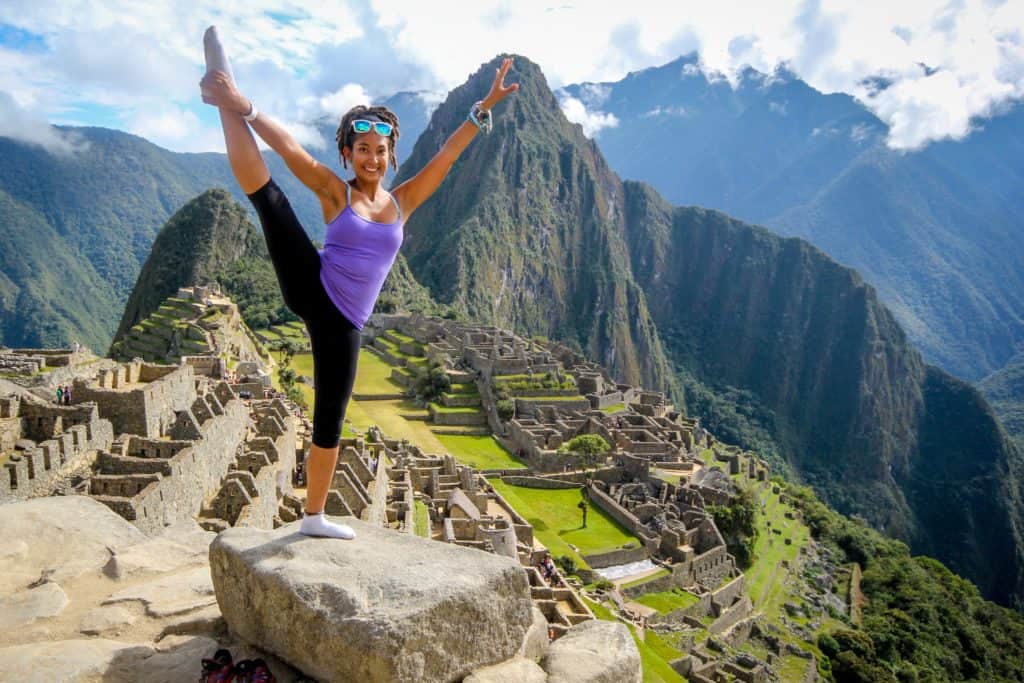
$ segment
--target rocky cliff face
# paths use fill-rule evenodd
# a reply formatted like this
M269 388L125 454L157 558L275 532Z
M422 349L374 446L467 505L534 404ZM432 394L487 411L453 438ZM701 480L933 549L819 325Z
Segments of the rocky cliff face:
M646 185L620 182L579 127L565 121L537 66L519 56L509 81L520 81L521 90L497 107L494 132L473 141L436 194L408 221L406 252L412 272L439 297L479 320L576 343L623 379L669 389L683 401L682 384L692 381L734 406L731 420L755 420L791 468L844 512L855 512L977 581L984 593L1005 603L1024 594L1022 543L1024 512L1020 459L982 399L965 384L925 364L870 285L803 240L783 238L715 211L670 206ZM397 181L410 177L430 159L489 85L497 60L484 66L437 109ZM742 407L730 397L742 392Z

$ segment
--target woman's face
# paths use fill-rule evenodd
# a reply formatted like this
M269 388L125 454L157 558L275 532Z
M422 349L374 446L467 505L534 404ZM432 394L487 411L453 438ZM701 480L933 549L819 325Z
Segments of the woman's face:
M352 165L357 177L368 181L379 182L383 180L386 172L390 157L390 139L371 130L367 133L357 134L351 147L345 147L346 158Z

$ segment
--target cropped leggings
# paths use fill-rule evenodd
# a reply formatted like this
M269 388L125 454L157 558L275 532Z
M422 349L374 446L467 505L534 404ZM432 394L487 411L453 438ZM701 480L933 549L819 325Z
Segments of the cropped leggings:
M320 255L299 222L286 196L271 178L263 187L248 196L258 214L268 249L286 306L304 321L310 337L313 358L315 397L313 424L313 444L325 448L337 447L340 441L341 425L354 384L360 345L360 330L340 312L328 296L320 280Z

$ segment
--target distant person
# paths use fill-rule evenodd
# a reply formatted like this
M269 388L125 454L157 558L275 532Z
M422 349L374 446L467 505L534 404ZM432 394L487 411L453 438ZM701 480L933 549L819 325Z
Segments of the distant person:
M71 389L70 385L66 385L64 389L64 405L70 405L71 395Z
M398 117L384 106L355 106L342 117L336 135L340 162L345 169L351 164L354 177L346 181L306 152L283 127L263 113L238 90L216 29L211 26L203 37L208 71L200 83L203 102L219 108L229 162L240 186L256 209L285 303L306 324L313 354L315 389L312 447L307 468L306 511L299 530L306 535L351 539L356 535L350 527L327 521L322 513L337 460L342 420L354 385L362 327L368 318L402 242L404 222L436 189L479 129L490 130L491 109L519 86L503 84L513 60L505 59L484 99L473 105L466 119L418 174L389 193L383 186L388 164L397 170L395 147L399 134ZM264 163L252 130L283 158L290 171L319 198L326 227L324 251L318 252Z
M58 386L56 390L56 403L60 406L63 402L63 386Z

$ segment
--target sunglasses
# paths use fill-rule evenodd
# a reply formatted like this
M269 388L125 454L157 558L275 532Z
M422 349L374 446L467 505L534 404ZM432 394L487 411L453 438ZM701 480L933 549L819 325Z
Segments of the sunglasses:
M361 119L352 120L351 127L357 133L366 133L373 130L380 135L389 137L392 132L393 128L391 124L384 122Z

